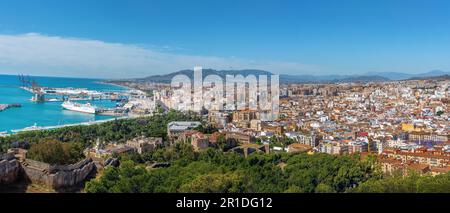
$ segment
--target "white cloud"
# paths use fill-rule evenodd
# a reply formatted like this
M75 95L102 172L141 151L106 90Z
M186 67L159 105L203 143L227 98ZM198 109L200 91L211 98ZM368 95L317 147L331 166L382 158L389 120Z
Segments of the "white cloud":
M317 71L317 67L294 62L270 61L262 62L232 57L221 57L186 55L162 52L134 45L111 43L95 40L49 36L33 33L18 35L0 35L0 73L13 74L21 73L33 75L40 75L86 77L119 78L144 77L156 74L168 73L197 66L216 69L250 69L261 69L271 71L275 73L301 73Z

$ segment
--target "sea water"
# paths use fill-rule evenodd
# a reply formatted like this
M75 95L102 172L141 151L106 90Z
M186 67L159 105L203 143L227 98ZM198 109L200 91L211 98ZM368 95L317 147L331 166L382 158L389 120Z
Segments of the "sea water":
M88 114L65 110L62 109L61 102L53 102L37 103L30 101L33 94L20 88L22 85L18 76L8 75L0 75L0 104L7 104L18 103L22 105L20 108L10 108L0 112L0 132L23 128L35 125L40 126L53 126L58 125L79 123L114 118L111 116ZM90 90L103 91L116 91L125 90L125 88L107 84L100 83L98 79L65 78L57 77L30 77L37 82L39 86L46 87L56 87L61 88L65 87L80 88L85 88ZM96 100L91 103L101 107L114 107L116 103L108 100Z

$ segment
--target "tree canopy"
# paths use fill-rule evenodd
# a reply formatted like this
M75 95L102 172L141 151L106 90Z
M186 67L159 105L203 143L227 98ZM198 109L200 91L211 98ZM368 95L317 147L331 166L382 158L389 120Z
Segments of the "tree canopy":
M84 148L80 144L76 143L64 143L59 141L53 140L48 140L32 145L27 154L27 158L51 164L56 164L60 165L69 164L75 163L80 160L84 157L82 152Z
M400 175L394 175L394 176L381 179L372 180L365 182L361 184L357 187L349 190L349 192L379 193L450 193L450 173L442 174L434 176L428 175L421 175L413 173L405 177Z
M186 143L154 152L149 158L169 161L173 164L168 168L146 169L144 165L130 160L126 161L118 168L108 167L100 178L91 181L86 184L86 192L250 192L343 192L363 181L370 179L375 172L366 163L349 156L335 156L323 154L314 155L300 154L252 154L246 158L238 154L230 152L225 153L216 149L208 149L201 152L193 152L192 146Z

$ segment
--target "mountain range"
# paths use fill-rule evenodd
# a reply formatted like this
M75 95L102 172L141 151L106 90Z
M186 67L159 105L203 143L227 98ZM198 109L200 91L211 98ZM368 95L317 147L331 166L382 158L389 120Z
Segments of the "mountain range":
M280 83L325 83L348 82L357 82L380 81L400 80L417 79L421 79L423 78L450 75L450 72L438 70L433 70L428 72L415 74L411 74L396 72L376 72L359 75L292 75L280 74ZM252 74L256 76L261 75L272 75L272 73L268 71L251 69L241 70L225 70L203 69L202 72L203 78L209 75L217 75L223 78L227 75L237 75L239 74L245 76ZM155 75L142 78L128 79L133 81L142 82L170 83L173 77L180 74L184 74L193 80L193 70L181 70L173 73L161 75Z
M393 80L404 80L414 78L435 77L439 76L450 75L450 72L446 71L438 70L433 70L428 72L416 74L410 74L395 72L383 72L367 73L367 75L376 75L387 78Z
M272 75L272 73L267 71L259 70L250 70L252 69L244 70L219 70L221 71L210 69L202 69L202 74L203 78L204 78L209 75L217 75L223 78L227 75L240 75L238 74L245 76L250 75L252 74L256 76L261 75ZM156 75L143 78L134 79L134 80L139 81L144 81L160 83L170 83L173 77L177 75L185 75L192 79L193 79L193 70L183 70L175 72L169 74L161 75Z

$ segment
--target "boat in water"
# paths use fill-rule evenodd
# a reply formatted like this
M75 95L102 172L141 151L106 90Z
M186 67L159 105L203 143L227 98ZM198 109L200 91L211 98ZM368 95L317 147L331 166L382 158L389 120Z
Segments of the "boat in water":
M21 129L15 130L11 130L11 132L16 133L25 131L29 131L40 130L44 129L43 127L37 126L36 122L33 126L28 127Z
M0 137L5 137L9 135L7 131L4 131L0 132Z
M97 108L89 103L83 104L75 102L69 101L64 101L61 106L63 107L63 109L79 112L92 114L96 114L97 112Z

